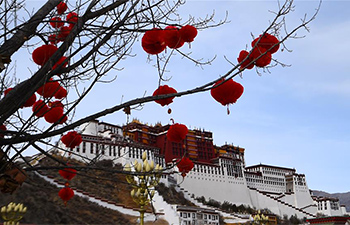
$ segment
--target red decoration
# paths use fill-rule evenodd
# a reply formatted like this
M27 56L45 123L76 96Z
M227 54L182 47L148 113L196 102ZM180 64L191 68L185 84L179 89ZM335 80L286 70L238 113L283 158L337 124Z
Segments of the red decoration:
M12 90L14 89L12 88L7 88L4 92L4 96L5 96Z
M63 200L65 205L66 205L69 200L74 196L74 192L72 188L68 187L65 187L61 189L58 194L61 199Z
M49 123L54 123L58 122L59 119L63 117L63 112L64 112L62 107L56 107L49 109L49 110L44 116L45 120Z
M29 107L33 105L36 101L36 96L34 93L23 105L22 107ZM13 88L9 88L4 91L4 96L6 96L12 89L13 91Z
M45 113L49 111L49 107L46 105L44 101L40 100L39 100L33 104L32 109L33 113L38 117L43 117Z
M185 139L188 132L188 128L185 125L176 123L172 125L171 125L167 133L167 137L170 141L175 142L180 142Z
M36 101L36 96L34 93L24 104L22 107L29 107L33 106L33 105Z
M60 2L57 6L57 12L58 14L62 14L66 11L68 7L67 7L66 3L62 2Z
M0 130L5 131L7 130L6 126L2 124L1 126L0 124ZM0 134L0 138L3 138L4 136L4 134Z
M177 91L173 88L172 88L167 85L162 85L164 86L159 86L159 88L155 90L152 96L155 96L169 94L177 93ZM170 97L168 98L155 100L155 102L161 105L162 106L168 105L174 101L172 100L176 97Z
M69 180L73 179L75 176L77 171L75 169L71 168L64 168L66 169L59 170L59 173L64 179Z
M164 31L160 29L156 28L151 29L153 30L146 31L142 39L141 45L142 45L143 50L150 54L158 54L162 52L166 47L165 41L164 38Z
M45 98L49 98L54 96L57 91L59 90L60 86L60 84L56 81L50 81L46 83L37 90L37 93Z
M50 102L49 105L51 108L58 107L59 107L63 108L64 106L61 101L52 101L54 102Z
M223 105L225 106L226 105L235 103L237 100L242 94L244 89L242 85L236 82L231 79L227 80L224 84L224 79L222 78L214 84L214 88L211 89L211 94L214 99L219 102Z
M252 51L251 55L253 59L256 59L255 64L258 67L264 67L270 64L271 60L272 60L272 56L270 52L266 52L268 51L264 48L260 47L255 47ZM257 58L260 56L261 56L258 60Z
M258 38L256 38L251 44L253 48L257 42L257 47L261 47L266 49L267 50L272 54L278 51L279 47L279 40L274 36L270 34L266 33L262 36L261 34ZM269 49L273 46L275 46L271 49ZM259 38L261 40L258 42ZM276 46L273 45L277 44L276 45Z
M194 26L188 25L184 26L180 29L180 31L181 37L184 42L192 42L197 35L198 31L197 30Z
M62 56L54 65L52 68L52 70L54 70L59 66L61 65L62 68L64 68L68 65L68 61L64 62L67 58L68 57Z
M184 42L181 38L181 35L178 28L175 26L167 26L164 31L164 36L165 44L170 48L174 49L179 48L182 46L183 46Z
M240 65L240 69L244 69L244 68L248 69L252 69L254 67L254 63L251 63L248 67L248 65L252 60L251 61L251 56L248 57L249 53L248 51L242 50L240 53L238 58L237 59L237 60L240 64L242 61L241 67Z
M69 21L69 26L72 27L74 27L78 20L78 14L74 12L70 12L67 16L66 19L68 23Z
M60 43L60 41L56 35L57 34L51 34L53 35L49 35L48 40L49 41L51 45L56 45L59 41Z
M67 148L73 148L77 146L79 146L82 141L82 138L80 134L79 135L76 131L72 131L62 136L61 141L65 144Z
M61 86L60 86L59 90L55 93L54 97L57 99L61 99L66 97L67 95L67 90Z
M43 65L47 62L52 55L56 52L58 48L56 46L52 45L44 45L42 46L37 48L33 51L32 55L33 61L37 64L42 66Z
M50 21L50 25L54 28L59 28L63 26L64 24L65 23L61 21L63 20L59 17L53 17Z
M184 157L178 162L177 166L179 170L180 171L182 176L185 177L188 172L191 171L194 166L194 164L188 157Z
M58 35L58 39L62 41L64 41L71 31L72 27L66 26L64 26L60 28L60 31Z

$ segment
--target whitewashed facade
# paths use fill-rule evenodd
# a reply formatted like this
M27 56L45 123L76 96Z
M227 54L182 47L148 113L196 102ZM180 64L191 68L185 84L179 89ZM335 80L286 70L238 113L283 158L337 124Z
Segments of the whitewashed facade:
M339 201L326 201L316 200L312 198L304 174L298 174L295 169L281 167L261 164L246 167L242 155L236 155L232 154L218 157L212 160L211 163L195 162L194 168L186 175L185 180L180 174L170 175L165 179L162 179L163 182L177 184L189 193L197 197L203 196L207 199L211 198L223 203L225 201L238 205L242 204L260 209L268 208L274 213L280 216L288 215L286 216L296 215L300 218L306 217L311 219L319 212L329 216L346 214L345 207L339 206ZM102 122L95 120L81 126L80 128L83 140L81 144L72 151L72 157L84 161L109 159L116 163L125 164L136 160L141 160L142 154L146 150L148 158L165 167L165 163L164 156L160 154L160 149L158 148L131 141L123 135L122 127ZM63 149L63 143L59 146ZM321 203L323 207L319 207Z

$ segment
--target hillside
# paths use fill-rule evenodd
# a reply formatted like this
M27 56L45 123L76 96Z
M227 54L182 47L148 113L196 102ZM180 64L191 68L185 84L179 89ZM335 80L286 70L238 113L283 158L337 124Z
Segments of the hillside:
M38 176L33 172L28 172L28 177L25 183L12 195L0 193L0 207L6 205L10 202L22 203L28 207L28 211L25 215L21 223L39 224L116 224L120 225L127 224L131 225L136 224L137 217L125 215L113 210L102 207L90 201L86 198L83 198L76 195L65 205L58 195L59 189ZM78 171L78 174L70 182L70 186L89 193L91 195L112 201L130 208L139 208L130 196L130 192L131 188L125 180L125 175L118 173L111 174L108 170L121 169L119 165L113 166L109 161L103 161L98 163L97 167L107 169L105 170ZM165 199L171 199L173 204L181 204L186 205L191 203L185 200L182 193L178 193L173 189L169 189L160 185L160 189L165 195ZM64 179L60 177L57 170L47 170L40 173L64 183ZM52 160L46 158L40 161L40 166L56 166ZM151 221L144 224L165 225L169 224L166 221L159 219L155 222ZM79 165L79 162L74 161L70 161L71 164ZM151 207L147 207L147 211L152 212ZM103 177L108 179L98 179Z
M332 193L334 194L328 193L323 191L313 190L313 194L316 196L330 197L337 198L338 198L341 205L345 205L348 213L349 211L350 213L350 192L342 193Z
M0 193L0 206L6 205L10 202L22 203L29 209L20 223L41 224L126 224L135 224L136 218L124 216L124 215L116 211L101 207L94 203L88 201L87 199L75 196L68 202L67 206L64 206L64 204L58 195L59 188L53 186L32 173L28 173L27 182L22 185L16 192L11 195Z

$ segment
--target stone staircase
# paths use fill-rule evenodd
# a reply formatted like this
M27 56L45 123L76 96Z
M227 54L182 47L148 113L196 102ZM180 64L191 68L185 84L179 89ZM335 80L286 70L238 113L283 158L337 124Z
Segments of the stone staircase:
M303 209L313 206L315 206L313 204L306 206L302 208L299 208L292 205L288 203L281 200L279 199L284 196L280 196L274 197L276 196L271 196L271 195L263 191L261 191L255 188L253 188L247 187L250 189L256 191L261 194L275 201L276 201L281 204L291 208L295 210L311 217L316 217L316 215L307 212Z

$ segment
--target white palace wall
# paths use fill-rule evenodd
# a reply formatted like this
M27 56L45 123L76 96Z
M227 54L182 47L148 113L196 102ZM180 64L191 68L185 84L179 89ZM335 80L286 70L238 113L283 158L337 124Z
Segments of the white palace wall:
M211 198L217 201L222 202L227 201L238 205L242 204L252 206L252 203L250 198L248 189L245 182L244 178L228 177L224 175L206 174L202 174L198 172L189 172L183 181L180 186L191 193L198 197L204 196L207 200ZM178 178L178 183L182 181L182 178L179 174Z

